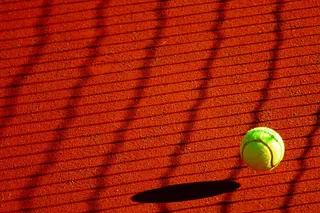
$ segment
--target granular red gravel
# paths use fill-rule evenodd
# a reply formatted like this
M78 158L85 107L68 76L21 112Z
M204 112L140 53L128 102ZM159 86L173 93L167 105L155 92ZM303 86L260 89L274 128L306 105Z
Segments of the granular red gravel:
M320 83L320 16L320 0L262 0L258 1L244 0L215 1L207 0L183 1L153 0L89 0L85 1L73 0L5 0L0 3L0 212L139 212L316 212L320 207ZM267 126L279 132L285 141L286 151L284 161L275 169L268 172L257 172L247 168L239 158L239 145L246 131L256 126Z

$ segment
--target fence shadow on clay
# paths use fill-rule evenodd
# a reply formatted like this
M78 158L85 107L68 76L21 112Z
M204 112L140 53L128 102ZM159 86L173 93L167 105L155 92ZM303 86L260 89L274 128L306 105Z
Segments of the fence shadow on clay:
M152 3L156 3L159 1L153 0L149 1L137 2L127 3L123 4L111 5L107 7L103 6L98 9L104 9L117 7L122 6L130 6L147 4ZM33 6L20 8L21 9L9 9L1 11L2 12L7 12L5 13L12 12L17 12L22 11L28 9L37 9L35 10L41 9L45 7L46 6L42 4L42 5ZM53 2L52 6L64 6L73 5L79 3L83 3L83 1L81 0L74 0L76 1L65 2L61 2L57 3ZM0 3L0 5L5 5L17 3L21 2L21 0L13 1L14 0L10 1L4 1ZM33 16L35 17L30 16L29 18L44 18L53 17L49 14L43 14L39 16ZM82 10L77 10L77 12L85 12L89 10L95 10L96 7L94 8ZM98 1L96 0L87 0L84 2L88 3L92 2L96 3ZM68 13L60 13L63 14L70 14ZM28 1L32 2L30 0Z
M176 146L176 144L169 144L167 145L162 145L144 149L139 149L139 148L127 151L119 151L117 154L119 155L129 153L133 153L143 151L149 151L151 152L160 149L164 149L171 148ZM142 161L146 161L158 159L163 159L169 156L165 154L159 154L152 157L140 157L136 159L117 162L113 163L113 165L119 165L128 163L132 163ZM224 139L227 140L231 140L235 137L242 137L242 133L237 135L233 134L229 136L224 136L212 138L196 141L190 142L190 144L199 144L199 146L203 143L207 143L211 141L216 141ZM217 148L203 149L190 152L187 154L203 154L211 152L225 150L235 149L239 146L224 146ZM52 174L61 174L70 172L74 172L80 170L88 168L96 168L101 167L98 165L91 166L84 166L71 169L64 170L52 172L44 172L40 175L45 176L49 176ZM98 158L104 156L99 154L94 156L73 158L68 160L61 160L56 162L66 163L65 162L94 158ZM193 163L200 163L214 161L230 159L237 158L239 155L231 155L226 157L218 158L214 158L208 161L198 161ZM29 176L24 174L19 177L3 179L2 178L1 182L23 179ZM22 169L29 166L24 166L8 169L2 169L3 172L7 171L9 172L18 169ZM287 148L287 152L290 152L298 149L298 150L307 148L306 146L302 146L297 148ZM276 129L282 131L293 131L299 127L293 128L288 128ZM129 170L122 173L116 173L117 175L122 174L129 173L127 172L146 171L144 170ZM302 136L296 137L286 138L286 140L294 140L299 139L304 137ZM313 125L309 126L302 125L300 128L306 127L311 128L317 127L317 123ZM198 129L188 132L191 134L195 132L205 130L203 129ZM146 170L153 169L158 169L163 167L153 167ZM36 164L33 166L40 166L47 163L43 163L41 164ZM319 136L319 134L314 133L313 137ZM19 190L22 188L14 188L14 190ZM312 147L319 147L317 144ZM63 183L58 181L55 184ZM181 155L185 155L187 153L181 153ZM184 163L184 165L189 165L189 163ZM227 128L225 126L220 129ZM126 141L126 143L130 143L130 141ZM45 184L40 185L45 187ZM234 127L233 125L227 127ZM170 134L176 134L175 132ZM88 177L89 179L93 177ZM5 189L1 191L6 191ZM205 129L209 130L210 128ZM298 160L298 158L294 160ZM245 124L242 125L246 126Z
M255 89L244 92L239 92L235 91L234 93L217 95L208 95L205 99L210 100L225 97L229 97L245 94L249 96L258 93L264 93L267 91L274 91L274 92L292 88L298 89L304 86L315 86L319 83L315 82L316 83L310 83L293 85L289 86L282 86L275 88L271 88L267 90L265 88L261 89ZM9 127L19 127L20 125L27 124L39 123L51 121L55 121L63 119L68 119L73 116L68 115L63 116L65 117L61 117L31 122L23 122L12 124L2 125L2 128ZM218 105L214 106L204 107L199 108L198 110L214 109L220 107L236 107L242 104L247 104L258 103L257 100L249 100L247 101L239 101L238 103ZM166 105L185 103L195 101L198 99L193 98L189 100L182 100L172 101L164 103L158 104L151 104L144 106L139 106L139 109L146 108L151 108ZM283 99L297 98L305 96L312 96L318 94L318 91L312 91L305 94L300 94L287 96L268 98L268 100L273 101ZM76 117L83 117L105 113L126 111L128 109L135 109L133 108L124 107L117 109L107 110L79 115ZM115 122L122 122L127 120L125 119L120 119L118 120L113 120L109 122L100 122L95 124L91 124L79 125L66 128L64 129L71 129L80 127L84 127L107 124ZM47 129L49 130L44 130L25 133L15 134L10 137L15 137L29 135L35 135L41 133L49 133L56 130ZM171 94L175 94L187 92L196 91L194 89L190 90L183 90L178 90L180 91L162 93L155 95L144 96L143 98L147 98L154 97ZM294 107L303 106L307 106L317 104L316 100L315 102L303 104L298 104L294 106L282 107L275 107L268 110L284 109ZM111 103L119 101L134 101L134 98L121 99L114 101L108 101L96 103L93 104L102 104ZM159 116L163 114L154 114L152 115L135 117L134 120L144 119ZM224 85L220 85L207 87L203 89L223 88L234 84L226 84ZM258 81L250 81L242 83L238 83L237 85L245 87L247 85L251 85L249 83L264 82L260 80ZM12 116L8 112L10 112L8 109L7 113L9 115L2 116L2 123L6 123ZM178 110L169 113L166 115L171 115L188 112L190 110ZM24 142L16 145L1 146L3 150L4 148L24 146ZM29 145L41 143L50 142L41 140L33 143L28 143ZM4 107L11 109L10 108L15 106L11 103ZM297 75L295 76L298 77L308 76L310 73L305 74ZM15 116L27 115L25 114L16 112L14 115ZM265 110L259 109L254 111L260 112ZM276 78L273 80L286 79L284 78ZM42 111L45 112L50 112L55 110L50 110L48 111ZM210 118L218 118L222 116L212 117ZM68 107L63 107L64 110L68 109ZM229 114L226 116L231 116L234 114ZM75 106L74 109L75 109L80 106ZM170 125L175 123L166 123ZM136 128L130 128L133 130ZM7 99L10 101L10 98Z
M50 36L68 32L77 32L80 30L91 29L91 27L81 29L55 32L54 33L38 34L29 37L32 38L39 36L49 35ZM71 39L60 41L48 41L47 44L57 44L63 42L79 41L83 40L84 41L90 39L95 39L92 37L88 37L84 38L74 39L74 35ZM262 15L266 15L270 14L269 12L267 13L260 13L252 15L246 16L242 16L233 18L225 19L228 20L243 18L254 18ZM229 9L230 11L233 10L252 8L268 5L273 5L273 3L269 3L267 4L263 4L255 5L248 7L241 7L234 9ZM38 44L33 44L24 46L23 44L18 47L2 48L2 50L6 50L14 48L22 48L31 47L35 45L40 45ZM314 9L314 7L307 8L291 9L285 12L292 12L302 10L310 9ZM252 24L250 25L243 25L230 27L222 28L224 30L232 28L232 29L247 26L253 26ZM43 53L43 55L58 53L64 52L65 51L55 50L57 51ZM191 22L186 24L181 24L170 26L170 28L174 27L185 26L192 24ZM34 28L41 27L50 27L44 23L43 26L38 25L34 26L29 26L26 28L36 27ZM306 17L302 17L298 20L304 19L308 19L313 17L315 18L319 16L310 16ZM263 22L254 25L261 25L273 23L274 22ZM140 31L156 30L156 28L148 28L147 29L143 29ZM51 14L43 17L41 16L38 18L43 18L47 17L50 18L54 18ZM207 13L212 13L210 12L202 12L193 14L195 15L199 15ZM122 44L127 43L122 41L114 44L107 44L109 45ZM72 48L66 51L78 50L82 48ZM113 34L109 33L108 36L118 36L121 34ZM250 35L256 35L261 34L268 32L259 32L261 33L256 33ZM28 37L20 37L18 38L14 38L13 40L25 38ZM124 34L129 34L134 31L130 31L128 32L124 32ZM298 19L289 19L285 21L293 21ZM143 22L157 21L152 19ZM56 25L64 23L56 22L58 23L52 23ZM124 24L132 24L132 22L125 22ZM102 25L105 27L109 27L113 25ZM182 34L177 35L172 35L169 37L179 36ZM210 2L210 4L216 4L216 2ZM302 26L296 26L296 29L298 29ZM8 30L20 30L14 28ZM195 22L193 23L201 24L201 22ZM202 5L200 4L189 4L192 5ZM138 39L137 42L144 41ZM57 16L64 15L59 13ZM147 40L152 40L152 38L148 38ZM176 8L178 7L172 7L169 9ZM187 15L183 15L180 17L184 17ZM87 19L79 21L87 21ZM197 31L193 33L201 33ZM66 23L73 23L71 21ZM153 13L153 10L149 11ZM211 12L217 12L216 10ZM120 15L126 15L126 13ZM6 42L6 39L2 40ZM98 9L103 9L102 7ZM114 16L119 16L118 14ZM181 16L176 16L176 18ZM34 55L29 55L30 57ZM138 13L142 13L141 11ZM249 35L251 34L247 34L245 35ZM190 14L188 15L194 15ZM110 16L107 17L110 18ZM12 19L9 20L12 21ZM290 1L293 2L295 1ZM89 9L92 10L94 9ZM287 29L282 29L285 30Z
M282 25L283 21L281 17L281 13L286 2L282 0L278 0L275 9L274 13L275 23L275 28L274 30L276 38L272 53L268 70L269 72L269 77L261 94L261 98L260 102L253 111L252 114L253 124L252 128L258 125L259 127L260 120L259 115L266 101L269 99L268 95L273 79L274 81L275 74L277 70L277 63L279 59L279 51L281 50L281 46L283 42L283 38ZM288 207L292 199L293 194L295 193L295 189L297 182L302 176L306 166L304 159L311 150L314 145L313 137L319 128L320 117L320 104L317 112L313 114L316 118L316 123L311 131L307 136L308 141L308 145L305 150L301 155L300 169L297 174L293 179L293 181L288 184L288 192L285 200L283 204L280 208L285 209L286 213L288 211ZM230 175L229 180L235 180L240 173L241 167L236 166L233 170ZM226 197L224 203L228 204L232 204L232 193L229 193ZM228 205L224 205L222 208L222 212L227 213L228 211ZM241 165L240 156L236 165Z
M104 36L99 35L101 34L105 35L103 28L103 23L97 22L97 35L91 46L93 47L88 54L89 56L80 69L80 76L77 83L72 90L72 97L68 99L68 104L65 108L65 116L56 130L56 136L55 140L49 142L50 146L44 164L38 165L41 167L29 178L32 178L25 187L20 199L22 200L21 205L21 210L28 210L32 209L32 192L40 185L40 181L39 177L49 172L50 166L57 162L54 150L59 149L59 143L65 139L64 132L70 125L73 119L77 114L75 105L82 96L82 91L86 88L86 83L90 74L89 64L96 57L95 48ZM161 8L164 6L160 2L160 8L155 11L159 14L157 33L151 45L146 48L147 55L143 67L139 67L139 72L143 72L143 78L139 79L139 86L135 89L136 97L131 100L133 103L125 109L129 109L126 118L121 128L117 132L118 136L114 143L114 147L111 152L118 153L124 143L124 136L128 130L133 119L134 121L135 111L143 95L143 91L148 80L148 72L152 67L151 60L155 58L155 48L162 37L163 26L165 22L165 18ZM39 36L39 42L40 46L34 47L35 54L31 56L25 67L21 69L20 74L16 75L11 85L8 87L10 92L9 96L14 97L19 97L19 85L23 84L23 76L31 74L33 65L39 63L39 58L44 47L47 42L47 38ZM96 175L97 185L94 192L88 202L91 211L95 211L98 209L99 191L103 190L108 187L102 178L107 178L108 166L112 166L113 153L108 153L105 159L105 167ZM198 91L199 95L189 112L189 119L186 124L183 138L187 139L192 132L193 124L197 119L197 112L200 105L208 96L205 91L207 88L207 83L210 78L204 77L198 81L204 87ZM162 179L165 180L173 173L175 168L179 165L180 148L183 147L188 140L182 140L183 142L177 146L176 152L171 155L171 165L167 167L168 171L163 175ZM253 115L253 123L257 123L258 117L257 113L262 110L262 106L264 101L268 100L268 96L267 92L269 88L272 77L266 80L266 87L261 91L263 97L261 102L256 109ZM16 104L14 98L8 98L6 105L10 109L7 113L2 122L3 126L10 122L9 118L16 115L14 108ZM44 35L44 29L47 20L42 18L50 14L50 7L44 6L38 29L38 35ZM310 145L301 157L305 158L314 143L312 139L318 129L319 123L317 119L317 123L308 137ZM277 60L277 52L280 48L276 42L270 65L269 70L275 70L275 64ZM210 62L215 59L215 54L212 50L212 57L203 61L209 64L202 69L197 71L204 71L208 73ZM102 1L98 6L102 8L106 8L107 1ZM294 194L294 185L292 185L288 193L290 195ZM296 183L302 174L302 170L295 178ZM101 10L97 10L97 17L102 17ZM213 50L219 49L219 45L215 42ZM277 42L281 42L281 35L277 34ZM49 5L52 1L47 0L44 4ZM229 179L234 179L237 174L233 174ZM168 185L168 182L163 181L163 186ZM275 29L275 33L279 33L279 29ZM289 204L290 200L288 199L285 206ZM305 164L301 162L301 168ZM162 206L161 209L167 209ZM226 204L230 201L226 200ZM318 116L319 113L314 115Z
M207 90L208 88L209 82L212 78L211 68L217 56L217 54L223 40L223 38L220 32L220 28L225 18L225 9L227 1L221 1L217 10L217 19L215 20L211 30L217 37L212 39L212 43L210 55L206 60L203 67L200 71L202 74L202 78L199 83L198 96L190 109L188 113L188 120L183 131L181 133L181 137L174 151L170 156L170 162L167 170L160 179L162 188L171 185L168 178L174 174L175 170L180 164L180 156L184 151L186 147L190 141L191 135L191 130L193 130L195 122L198 116L199 108L207 98L208 94ZM159 212L168 212L170 211L165 202L159 204Z
M30 57L26 64L22 65L19 73L14 76L8 88L8 95L4 102L6 108L5 114L1 119L1 127L0 138L3 138L3 128L9 123L11 118L15 116L16 112L15 108L17 104L17 98L20 92L20 87L24 83L25 77L32 73L34 68L35 64L39 63L42 52L44 51L45 45L48 39L45 35L44 37L45 32L44 28L38 26L37 30L39 34L44 35L39 37L38 38L37 43L40 43L32 49L36 57ZM37 172L29 178L34 178L32 181L32 179L28 182L21 195L22 199L21 200L21 211L29 207L30 203L28 197L31 190L37 185L37 181L33 181L41 174L42 170ZM47 14L51 11L49 6L52 1L48 0L44 2L44 7L41 14ZM44 19L39 19L37 25L41 26L45 24L46 20Z
M252 118L253 124L250 129L260 125L260 113L265 103L269 98L269 90L272 82L274 78L277 67L277 63L279 56L279 52L282 42L283 35L281 30L282 30L281 26L282 26L281 12L285 3L281 0L278 0L275 7L274 16L275 25L274 29L275 35L275 42L273 47L268 69L268 78L261 93L261 98L258 104L252 112ZM235 166L231 172L228 179L231 180L237 179L237 177L241 171L241 160L239 155ZM227 204L232 204L232 193L229 193L223 202ZM228 205L223 206L221 211L224 213L228 213Z
M238 188L238 183L234 181L221 180L223 181L214 181L207 184L212 187L213 191L209 192L203 192L201 188L196 194L189 194L188 197L178 197L181 201L186 200L198 199L213 196L230 192ZM144 195L148 194L150 190L139 192L135 194L130 192L128 193L123 193L115 195L101 196L100 199L118 198L123 196L130 197L133 201L138 202L145 203L162 203L161 201L165 195L165 194L157 196L152 193L163 190L167 192L166 187L159 187L161 188L150 189L151 193L155 197L151 197L148 201L144 199ZM316 166L314 167L310 167L306 169L293 169L289 168L272 174L264 173L266 174L256 174L244 176L241 176L240 179L245 179L254 177L258 176L262 178L275 178L272 176L279 175L285 175L289 173L294 173L305 172L315 170L319 170L320 168ZM136 184L148 182L153 181L157 181L158 178L154 179L145 179L141 180L129 181L125 183L109 185L109 189L114 188L122 186L132 187L132 184ZM195 183L190 182L182 185L181 187L176 185L169 185L169 191L173 190L177 188L181 190L187 190L198 184L203 184L202 186L206 184L205 182ZM88 189L77 189L70 191L57 193L53 193L49 194L49 196L63 196L67 194L87 193L91 191ZM274 184L242 188L237 189L240 191L249 191L253 189L258 189L270 186L285 185L292 183L292 181L286 181L286 182ZM39 210L43 208L53 207L61 205L66 205L79 203L88 201L86 200L88 199L71 202L66 202L59 204L54 204L43 207L34 208L34 210ZM194 176L200 175L204 172L194 172L192 173L175 175L169 178L174 178ZM223 169L216 169L205 172L208 174L215 174L224 172L228 172L231 168L227 168ZM319 178L307 178L309 179L298 180L295 182L296 184L319 180ZM216 184L220 182L224 183L228 185L226 189L215 188ZM203 161L195 164L190 164L193 166L198 166L202 164L210 163L210 161ZM294 192L290 196L306 193L313 193L311 192ZM38 195L33 197L35 199L43 197L47 197L48 195ZM136 172L140 172L145 170L137 170L133 171L130 171L122 174ZM246 202L251 200L243 199L245 200L238 200L233 202ZM285 160L294 163L299 159L293 159L289 160ZM209 205L225 205L225 203L221 203L211 204ZM267 201L268 197L262 197L258 199L264 200L263 199ZM306 160L309 159L311 160L317 157L307 157ZM160 168L155 168L149 172L152 172ZM115 176L120 174L111 174L110 177ZM107 209L100 209L103 210L110 210L114 208L109 208ZM282 195L275 197L284 197ZM133 206L136 204L132 204L129 206ZM3 203L12 201L6 201ZM203 207L202 205L197 207ZM117 208L123 208L122 206Z
M88 12L95 10L95 8L91 8L89 9L81 10L70 12L65 13L61 12L54 15L47 15L41 16L27 17L23 18L24 20L30 18L53 18L56 16L65 15L69 15L75 13L78 15L77 13ZM264 3L258 4L248 6L233 8L228 9L228 11L250 8L258 8L263 6L267 6L277 4L275 3ZM193 3L183 6L173 6L168 9L183 8L193 6L216 4L220 1L213 1L215 2L197 3ZM135 12L125 13L113 15L109 15L108 18L115 18L119 16L128 15L133 15L148 12L154 12L157 10L140 10L142 11ZM108 9L112 9L114 7L127 6L132 5L152 3L156 3L156 0L151 2L134 3L123 5L116 5L108 7ZM262 15L270 14L269 12L267 13L258 13L253 15L241 16L235 18L248 18L252 17L253 18ZM306 7L302 9L301 8L295 9L286 10L286 12L290 12L302 10L311 9L315 7ZM194 15L199 15L211 12L197 12L199 13L190 14L187 16ZM62 22L58 22L53 24L58 24L78 22L79 21L74 21ZM71 2L69 3L60 3L55 5L60 6L66 4L73 4L77 2ZM56 34L62 33L69 32L67 31L61 31ZM187 25L186 24L176 25L174 27ZM133 22L125 22L121 24L129 24ZM108 27L113 25L106 24L104 27ZM15 21L15 19L11 19L6 22ZM302 19L313 17L314 16L304 17ZM297 1L290 1L290 3L299 2ZM42 7L29 8L31 9L36 9ZM185 16L183 15L181 16L175 16L174 18ZM89 39L94 37L88 37L83 39ZM73 38L67 41L75 41ZM236 19L234 18L230 18L225 20ZM12 12L11 10L2 12ZM109 34L112 35L120 35L118 34ZM157 21L151 19L149 21ZM46 26L52 25L48 23ZM188 26L193 23L188 23ZM24 8L23 10L28 9L28 8ZM27 37L20 37L23 38L29 38ZM85 20L79 20L80 22ZM194 22L199 24L200 22ZM265 24L264 22L259 24ZM33 25L28 27L34 27ZM228 29L227 27L222 29ZM23 47L29 47L28 45ZM98 8L101 9L106 9L104 8ZM218 12L216 11L210 11L213 12ZM144 29L147 30L152 30L150 29ZM269 21L265 23L270 23ZM125 33L130 33L129 31ZM10 29L14 30L15 28ZM32 37L37 36L33 35ZM91 19L84 19L89 20ZM88 28L83 28L86 29ZM49 34L52 35L54 34Z
M12 117L10 112L10 108L14 108L14 103L10 101L15 99L16 95L12 96L10 94L17 90L16 85L10 85L6 88L10 93L1 99L7 99L7 103L3 106L0 107L4 109L8 109L6 115L1 115L2 123L7 125L1 125L3 129L3 127L13 126L17 126L24 124L40 123L43 122L54 121L62 119L68 119L70 116L61 117L31 122L20 122L16 124L6 124L8 120ZM298 87L306 85L312 85L312 82L307 84L303 84L287 86L283 86L275 88L254 90L238 93L237 92L228 94L226 94L232 96L236 95L245 94L249 95L258 92L264 93L267 91L275 90ZM80 104L73 107L76 109L80 107L88 106L94 104L104 104L113 103L121 101L133 101L135 98L121 98L119 99L111 101L103 101L87 104ZM181 90L170 92L165 92L157 94L145 95L144 94L143 98L154 98L158 96L168 95L181 93L186 92L190 92L195 89L181 89ZM117 109L107 110L79 115L76 117L82 117L104 113L115 112L122 111L127 109L127 107ZM130 88L123 90L117 90L109 92L103 92L87 95L83 95L80 97L92 97L96 95L112 94L118 92L123 92L135 90L135 88ZM186 102L186 101L183 100L179 101L174 101L168 102L161 104L150 104L145 106L141 106L138 108L143 108L154 107L163 105L176 104ZM319 72L316 71L303 74L292 75L288 77L278 77L273 80L279 80L288 78L293 77L300 77L302 78L311 74L316 74ZM249 80L236 84L243 87L252 83L261 82L268 82L268 78L264 80ZM34 113L30 113L33 115L42 113L53 112L57 110L65 110L69 107L64 107L60 108L46 110L40 110ZM296 66L297 65L292 66L279 68L278 70L285 68L295 68L318 65L316 62L311 64L307 64ZM209 86L208 85L206 89L220 88L230 86L235 84L233 83L228 84ZM255 73L262 73L268 70L259 70L254 72L246 72L242 74L237 74L238 76L245 75L251 75ZM40 100L38 101L33 101L26 103L19 103L19 105L25 105L45 102ZM212 95L207 97L207 99L219 98L226 95ZM31 115L28 113L15 112L15 116L20 116ZM181 81L177 82L160 84L163 85L172 85L178 83L183 83L189 81ZM269 100L274 100L283 98L294 97L299 97L300 95L290 96L287 97L273 98ZM40 131L26 134L34 134L44 132L50 132L50 130L45 131ZM45 101L56 101L67 98L62 98L60 99L50 99ZM214 108L219 106L212 106L214 107L200 108L203 109L209 109ZM145 86L145 88L149 88L154 87L159 85L155 85L151 86ZM242 102L238 104L247 103L252 103L256 101L251 101L249 102ZM318 92L313 93L311 92L305 95L317 94ZM21 133L14 136L22 136L25 134ZM229 75L218 77L221 78L229 77ZM137 119L148 118L147 116L137 118ZM114 122L118 122L123 120L115 120ZM99 123L96 125L103 124L107 124L105 123ZM198 71L200 70L192 70L192 72ZM193 101L195 100L191 99L187 101ZM175 113L183 112L184 111L174 112ZM39 93L31 93L34 94L41 94ZM24 96L24 95L19 95L19 97ZM231 106L229 105L222 105L225 106ZM72 89L71 87L66 89ZM3 149L6 146L2 146ZM218 79L217 77L214 79Z
M156 49L164 32L164 27L166 23L166 17L164 11L165 6L166 8L167 0L159 1L156 12L157 20L157 25L155 34L154 38L150 44L145 48L146 53L143 65L139 69L142 77L137 84L132 102L127 106L127 110L125 115L125 119L120 128L116 132L117 134L115 139L112 143L112 147L110 152L105 154L105 156L100 168L98 170L96 181L96 185L93 192L88 201L89 211L91 212L95 212L99 211L100 207L100 197L101 191L105 190L108 186L108 174L109 170L113 163L114 159L119 151L123 148L125 139L127 132L128 128L132 125L133 120L136 116L136 109L139 104L144 93L145 86L146 86L149 80L151 70L151 66L156 55Z
M53 60L49 60L37 63L40 65L43 65L54 62L68 62L76 60L81 60L85 59L91 56L80 56L74 57L73 54L71 58L57 60L57 59ZM220 29L225 30L238 28L240 29L244 27L253 26L257 26L274 24L273 20L261 23L245 25L226 27ZM59 50L52 52L45 53L42 55L49 55L59 53L66 53L70 52L70 54L74 51L81 50L84 48L96 48L93 46L88 46L86 47L76 48L65 50ZM246 34L245 35L229 37L230 38L234 38L246 36L260 35L265 34L272 33L272 31L266 31L266 32ZM58 32L54 33L37 35L32 35L31 38L45 36L51 36L65 33L67 32ZM316 27L316 25L309 25L307 26L299 26L291 28L289 30L296 29L300 29L312 27ZM10 65L5 67L1 67L0 70L12 68L20 68L22 65ZM306 17L288 20L293 21L304 19L316 18L320 16L310 16ZM127 42L120 42L113 44L101 45L101 47L113 45L119 45L129 43L131 43L131 41ZM62 69L53 69L49 71L41 71L37 72L38 74L43 73L47 73L59 71ZM188 33L184 34L172 35L167 36L171 38L184 35L189 35L194 34L192 33ZM144 29L138 32L145 32L155 30L158 28L152 28L150 29ZM190 22L189 24L183 24L171 26L171 28L181 26L187 26L191 24ZM142 48L138 48L125 52L131 52L135 51L144 50ZM77 66L73 66L75 67L70 67L66 69L61 70L67 70L80 68ZM193 32L196 34L209 32L211 31L199 31ZM130 36L130 34L137 31L129 31L130 32L121 33ZM117 37L121 34L108 34L108 37L114 36ZM187 53L191 53L203 51L207 51L204 48L203 50L186 52ZM39 56L37 54L28 55L30 58ZM137 40L136 42L147 41L153 41L149 38L142 41ZM245 45L235 45L237 46L224 47L229 48L243 46ZM143 60L143 58L140 58L131 60L134 61ZM125 53L124 51L119 51L115 53L117 54ZM110 53L99 54L101 56L106 56ZM69 30L69 32L74 33L78 31L73 30ZM92 38L85 38L84 41L94 39ZM5 78L12 77L10 75L0 78ZM257 43L267 43L271 41L266 41ZM18 38L14 38L13 40L22 39L22 37ZM17 59L18 57L7 58L10 59ZM193 24L201 24L201 22L196 22ZM251 43L245 44L246 45L251 45L255 43ZM65 40L60 42L56 42L57 44L62 42L66 42ZM308 35L309 36L316 36L316 34ZM130 70L124 70L120 72L129 71ZM213 21L209 21L205 23L210 23ZM92 27L88 27L87 29L92 29ZM261 54L266 51L260 51ZM98 66L102 64L97 64L94 66ZM107 36L103 35L99 38ZM164 47L169 45L161 45ZM189 44L187 43L180 43L183 44ZM105 62L101 65L108 63ZM257 17L262 14L258 14ZM102 27L108 27L107 25ZM130 62L129 60L124 62ZM49 44L55 44L53 43L48 43ZM20 48L25 48L23 47L17 47ZM236 18L241 18L240 16ZM161 38L166 38L165 36ZM241 54L236 56L241 56ZM168 57L167 55L163 57ZM284 31L287 29L283 29Z
M313 114L315 118L315 123L313 127L307 136L306 135L307 140L307 144L304 149L298 160L300 165L300 169L293 178L289 186L287 194L285 196L285 200L283 204L280 208L285 210L284 211L284 212L288 212L291 210L289 209L292 205L291 202L295 194L297 185L299 181L307 170L306 160L308 159L308 154L310 153L311 149L317 147L316 143L316 139L314 137L318 134L320 127L320 102L319 105L317 112Z
M39 167L29 178L24 189L22 191L20 197L20 205L21 211L28 211L32 209L33 205L33 194L41 182L41 176L49 171L51 166L55 164L57 160L57 155L56 150L58 150L61 145L61 141L65 140L65 129L72 123L72 119L76 117L77 113L74 107L78 103L82 93L83 87L87 82L90 77L91 72L89 67L98 53L95 49L91 49L88 53L89 57L85 60L83 64L79 69L79 79L72 89L72 94L68 101L65 112L66 119L61 120L61 122L57 127L54 140L49 143L49 148L47 149L43 165L42 163ZM23 84L22 77L31 73L32 71L32 66L39 63L30 59L25 67L17 76L9 87L10 88L18 88ZM96 25L92 28L95 28L97 33L97 39L93 40L90 47L98 47L101 40L100 34L105 34L102 21L102 15L101 10L97 10L97 20ZM42 7L42 17L47 16L51 11L52 0L44 0ZM49 20L45 18L40 18L37 24L37 28L40 35L45 35L45 24ZM40 47L35 50L39 59L41 56L41 52L44 48L48 39L44 36L39 42ZM11 106L8 118L13 117L15 113L14 110L15 104L11 97L6 104ZM13 89L10 95L14 97L19 96L19 92ZM104 4L104 0L99 4Z

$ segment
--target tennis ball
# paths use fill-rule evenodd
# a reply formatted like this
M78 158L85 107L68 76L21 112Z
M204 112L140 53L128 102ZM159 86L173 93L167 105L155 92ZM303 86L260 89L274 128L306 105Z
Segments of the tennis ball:
M240 148L240 153L241 159L245 162L247 166L253 169L261 171L271 170L278 166L278 164L283 160L285 150L285 146L281 137L277 132L272 129L265 127L257 127L248 131L245 135L241 143Z

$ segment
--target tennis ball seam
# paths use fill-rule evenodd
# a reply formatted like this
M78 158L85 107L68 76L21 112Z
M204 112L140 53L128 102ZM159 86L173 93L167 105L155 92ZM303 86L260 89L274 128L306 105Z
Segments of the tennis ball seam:
M261 129L259 130L267 134L268 134L277 142L280 147L282 147L282 145L284 146L283 142L278 140L275 136L274 134L278 135L281 139L282 140L281 136L275 131L271 129ZM281 155L283 158L284 154L284 149L281 149L281 153L282 151Z
M251 131L251 133L258 132L263 132L271 136L278 144L279 146L280 144L280 148L282 143L279 141L277 139L270 131L266 131L265 129L258 128L260 129L255 129ZM284 154L282 150L281 153L282 151L282 156ZM276 132L273 133L278 134Z
M243 157L243 153L247 145L252 142L256 142L261 143L265 146L266 146L269 152L271 157L270 159L271 163L270 161L271 168L273 168L279 164L274 165L273 162L273 153L271 149L268 145L268 144L261 140L257 139L255 140L246 141L242 148L241 153L242 159Z

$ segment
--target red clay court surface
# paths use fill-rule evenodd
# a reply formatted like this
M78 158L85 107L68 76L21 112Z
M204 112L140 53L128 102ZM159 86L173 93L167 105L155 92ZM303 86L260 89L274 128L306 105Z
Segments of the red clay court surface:
M216 212L319 212L320 204L320 41L320 0L297 1L293 0L239 0L219 1L213 0L191 1L119 0L115 1L99 0L2 0L0 4L0 70L0 212ZM285 158L277 168L268 172L257 172L247 168L239 158L239 145L246 131L257 126L267 126L279 132L285 141L286 149Z

